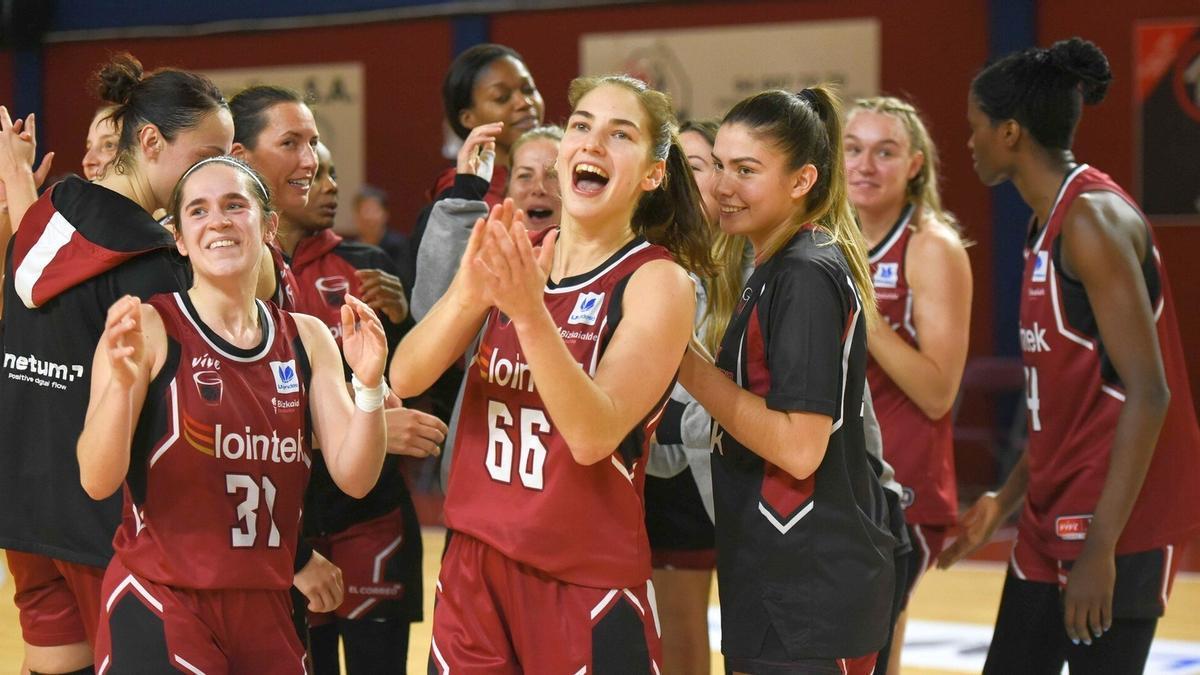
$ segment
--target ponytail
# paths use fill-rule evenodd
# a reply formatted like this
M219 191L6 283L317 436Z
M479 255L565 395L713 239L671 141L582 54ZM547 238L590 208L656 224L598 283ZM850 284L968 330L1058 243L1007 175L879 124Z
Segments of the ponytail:
M739 123L753 129L757 136L770 138L789 161L790 168L794 170L811 163L817 170L817 179L805 198L805 208L791 222L780 228L765 245L759 255L763 260L777 253L805 224L812 223L825 232L830 240L822 245L838 245L848 265L869 325L878 319L874 290L867 259L865 240L854 218L848 195L842 144L842 114L840 100L829 85L818 85L794 94L780 90L767 91L739 102L725 117L723 124Z

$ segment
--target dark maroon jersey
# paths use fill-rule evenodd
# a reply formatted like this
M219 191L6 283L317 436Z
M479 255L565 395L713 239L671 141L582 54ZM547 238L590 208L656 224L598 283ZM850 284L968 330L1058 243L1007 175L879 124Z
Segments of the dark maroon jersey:
M953 452L953 429L949 413L938 420L932 420L914 403L874 360L868 357L867 376L881 430L885 459L894 466L897 481L904 487L902 502L907 523L944 525L955 523L957 518L957 491ZM870 251L869 261L880 314L903 340L914 348L918 348L918 336L913 320L914 297L906 277L908 246L915 229L910 222L915 207L909 205L883 241Z
M586 467L577 463L551 420L522 351L515 327L495 308L486 320L476 358L469 365L445 507L447 526L481 540L507 556L569 583L604 588L629 588L645 582L650 574L650 551L644 523L643 490L648 443L667 399L668 387L653 410L614 448L611 457ZM672 258L666 249L636 238L592 271L547 284L543 298L572 357L592 376L622 317L622 297L629 278L644 263Z
M149 301L165 322L169 353L161 372L152 380L134 436L121 525L114 539L114 551L131 571L161 584L198 589L286 589L291 587L302 501L310 470L308 399L309 364L292 316L272 304L258 303L263 341L252 349L235 348L204 324L185 293L155 295Z
M1136 209L1138 205L1108 175L1082 164L1068 174L1042 231L1031 232L1032 244L1027 248L1020 307L1020 339L1025 369L1029 435L1028 458L1030 478L1025 507L1020 520L1020 537L1050 557L1066 561L1078 557L1107 475L1112 442L1125 397L1124 388L1101 339L1096 320L1083 285L1063 272L1061 261L1061 226L1075 198L1088 191L1114 192ZM1186 373L1183 352L1167 277L1155 243L1153 230L1146 220L1149 243L1141 268L1149 294L1171 399L1144 485L1116 547L1119 555L1186 541L1200 529L1200 502L1194 494L1200 483L1200 434Z
M866 336L862 306L841 251L824 232L807 226L751 274L722 341L715 364L741 387L763 398L769 410L824 415L832 420L831 434L821 463L812 475L801 481L755 454L720 424L714 430L712 459L719 585L723 635L722 650L727 657L757 658L768 630L773 629L793 658L849 658L878 651L887 636L895 579L893 555L897 543L889 531L887 502L866 448L863 419L866 354Z

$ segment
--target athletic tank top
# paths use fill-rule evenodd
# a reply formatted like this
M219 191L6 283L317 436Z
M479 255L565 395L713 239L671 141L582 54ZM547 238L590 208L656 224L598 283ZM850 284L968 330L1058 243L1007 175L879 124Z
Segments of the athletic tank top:
M1063 274L1061 262L1061 226L1074 200L1087 191L1114 192L1140 212L1133 199L1106 174L1082 164L1068 174L1043 229L1026 249L1020 305L1020 340L1025 370L1029 436L1028 457L1030 479L1025 507L1020 520L1021 537L1053 558L1068 560L1078 556L1107 475L1114 434L1125 397L1124 388L1102 342L1095 317L1082 284ZM1141 266L1154 316L1171 401L1143 487L1118 543L1117 554L1136 552L1183 541L1200 529L1200 502L1194 495L1200 480L1200 430L1192 401L1170 289L1151 226L1146 221L1147 252Z
M957 489L954 462L952 421L949 413L936 420L931 419L916 405L872 358L868 358L867 376L881 430L885 458L895 469L897 481L903 486L902 501L907 522L917 524L940 525L953 524L957 519ZM910 203L885 238L869 252L869 261L880 315L908 345L918 349L918 335L913 319L914 302L918 302L907 283L907 255L909 243L915 231L910 222L915 209Z
M310 471L308 399L309 363L292 316L272 304L258 302L263 339L254 349L235 348L204 324L185 293L156 295L148 301L162 317L168 340L168 356L161 371L151 383L135 432L125 488L123 518L114 540L114 551L131 571L161 584L200 589L286 589L291 586L302 502Z
M578 464L549 416L519 343L516 328L495 308L487 317L476 357L469 364L445 507L447 526L481 540L509 557L568 583L604 588L628 588L645 582L650 575L650 551L644 523L643 484L648 444L667 400L670 385L662 391L659 403L614 449L610 457L589 466ZM623 292L631 275L648 261L672 259L668 251L637 237L590 272L547 285L543 298L567 349L585 372L592 376L621 320Z

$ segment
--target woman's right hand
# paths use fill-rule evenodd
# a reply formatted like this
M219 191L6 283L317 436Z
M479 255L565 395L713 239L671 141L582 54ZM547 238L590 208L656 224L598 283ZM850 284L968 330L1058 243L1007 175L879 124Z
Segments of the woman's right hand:
M988 492L981 496L961 517L957 527L959 536L938 555L937 565L939 569L947 569L964 557L972 553L989 541L1004 520L1004 515L996 494Z
M19 118L14 122L5 106L0 106L0 180L11 179L23 171L31 172L36 150L36 118L32 113L23 120Z
M118 300L109 309L101 342L105 347L110 365L112 381L126 388L131 388L145 368L145 341L141 323L141 301L133 296L127 295Z
M458 152L456 171L460 174L476 175L490 182L493 168L495 152L495 140L502 131L504 122L495 122L477 126L472 129ZM485 160L485 155L491 154L490 160Z

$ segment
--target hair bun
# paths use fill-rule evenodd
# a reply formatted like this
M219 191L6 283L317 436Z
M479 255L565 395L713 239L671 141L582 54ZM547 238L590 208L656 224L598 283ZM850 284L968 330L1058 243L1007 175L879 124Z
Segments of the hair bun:
M140 61L128 53L122 53L115 56L96 73L97 87L97 93L103 101L119 105L124 105L128 104L135 88L142 80L144 70Z
M1079 81L1084 103L1095 104L1103 100L1112 79L1112 75L1108 60L1102 51L1093 42L1076 37L1057 42L1047 50L1051 63L1072 76Z

